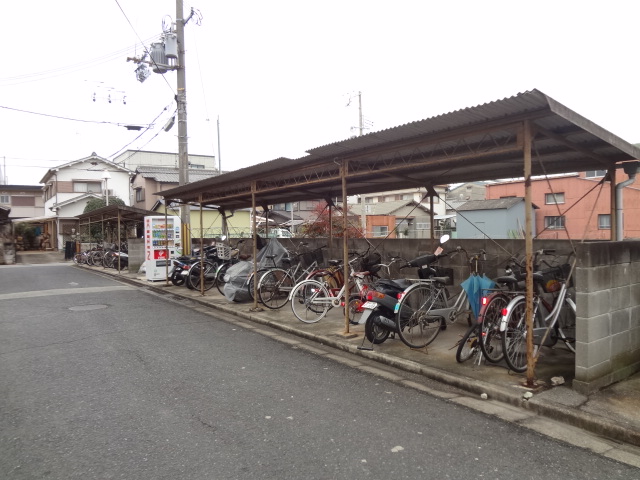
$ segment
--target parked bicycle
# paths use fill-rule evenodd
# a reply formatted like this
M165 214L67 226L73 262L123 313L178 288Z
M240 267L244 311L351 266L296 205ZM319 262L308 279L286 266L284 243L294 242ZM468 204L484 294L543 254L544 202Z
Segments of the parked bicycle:
M284 264L288 264L288 268L278 268L272 269L261 276L258 285L258 293L259 301L267 307L273 309L278 309L284 306L288 302L290 294L296 284L302 280L310 277L313 272L316 272L322 261L322 249L327 247L323 246L311 252L298 252L283 259ZM297 250L307 245L306 243L301 243Z
M459 294L452 298L446 286L453 284L453 276L451 271L444 275L438 275L438 270L432 266L441 258L448 256L451 252L444 253L441 251L434 254L426 255L411 262L406 266L417 267L423 266L419 271L420 279L414 279L415 283L399 295L399 300L395 308L397 333L402 341L411 348L422 348L433 342L441 330L446 329L447 325L456 322L458 318L466 317L470 326L474 320L466 290L462 288ZM477 260L482 252L467 257L477 266ZM459 247L454 251L467 253L464 249ZM448 240L448 236L443 236L442 243Z
M506 275L495 278L496 287L483 293L477 321L466 331L459 343L456 353L456 360L461 363L466 361L475 356L479 356L478 363L484 358L491 363L498 363L504 358L501 341L501 334L499 327L503 310L509 302L523 286L524 276L521 272L525 269L513 256L509 261L505 270Z
M534 289L533 310L533 343L534 347L533 356L537 357L542 346L553 347L559 340L571 351L575 353L576 305L568 290L571 286L571 279L575 263L575 258L571 259L572 254L568 254L566 263L554 267L548 262L542 261L548 268L533 274ZM506 362L511 370L518 372L524 372L527 368L527 353L526 296L522 294L512 299L504 310L499 329L502 333L502 346ZM554 250L541 250L535 254L552 255L557 259ZM545 296L550 296L552 300L548 300Z
M318 279L306 279L295 285L289 297L294 315L301 321L305 323L315 323L325 317L330 309L341 306L349 308L351 312L356 310L363 301L369 288L367 280L370 271L358 271L354 270L355 265L368 255L366 254L351 253L356 256L349 261L349 281L343 283L339 289L333 287L326 277L315 277ZM339 269L336 261L332 261L333 266Z

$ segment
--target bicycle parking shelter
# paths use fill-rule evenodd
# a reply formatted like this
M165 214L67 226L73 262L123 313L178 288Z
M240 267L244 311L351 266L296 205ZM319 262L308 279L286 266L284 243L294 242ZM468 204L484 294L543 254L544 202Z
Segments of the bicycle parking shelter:
M208 179L181 186L158 193L167 201L218 208L222 213L242 208L262 206L266 210L268 205L321 198L332 204L331 199L389 190L405 189L409 186L426 187L433 203L435 185L506 178L525 178L526 225L525 245L528 271L532 262L531 196L530 181L532 175L548 175L590 170L606 170L612 179L617 168L624 168L627 173L637 170L640 149L616 136L536 89L507 98L307 150L308 155L298 159L279 158ZM612 240L616 239L616 194L612 184L610 191ZM527 297L532 298L533 284L530 274L527 283ZM343 240L343 256L347 265L347 236ZM345 320L345 333L349 332L348 311ZM343 215L346 230L347 215ZM431 223L433 239L433 217Z

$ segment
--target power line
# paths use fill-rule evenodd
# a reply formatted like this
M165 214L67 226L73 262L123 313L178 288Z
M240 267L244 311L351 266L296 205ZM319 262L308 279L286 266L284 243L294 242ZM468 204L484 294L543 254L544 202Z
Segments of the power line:
M72 118L55 115L36 112L29 111L0 105L0 108L13 111L52 118L60 119L64 120L84 123L105 124L109 124L117 126L131 126L131 124L105 121L101 121L78 119ZM150 124L145 126L150 129L154 124Z
M129 19L119 3L118 0L115 0L115 1L122 13L125 18L131 27L134 33L143 45L143 47L147 55L151 58L151 54L140 38L140 37ZM175 92L164 75L162 75L162 77L174 96L177 94Z
M98 57L94 59L84 61L79 63L39 72L29 73L17 76L0 78L0 83L4 86L18 85L33 82L40 81L72 73L109 62L119 58L127 52L138 49L138 43L131 47L127 47L115 52ZM149 42L157 39L160 35L156 35L144 41Z

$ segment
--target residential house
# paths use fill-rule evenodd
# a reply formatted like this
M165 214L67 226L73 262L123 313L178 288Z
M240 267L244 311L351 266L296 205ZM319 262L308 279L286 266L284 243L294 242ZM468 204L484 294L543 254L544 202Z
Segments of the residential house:
M407 238L431 238L431 225L430 210L422 203L412 200L401 200L377 202L364 205L364 212L366 220L366 237Z
M455 201L460 202L464 202L472 200L485 200L485 188L488 182L479 181L477 182L471 182L453 185L448 188L446 194L446 201L449 202Z
M43 184L44 202L43 234L50 238L51 248L60 250L64 248L66 241L70 241L77 226L77 215L82 214L90 198L99 198L116 197L122 200L126 205L130 206L129 183L133 172L93 153L88 157L77 160L49 169L40 182Z
M607 240L611 238L611 197L610 182L603 181L607 172L602 170L532 179L531 186L532 202L539 206L535 230L538 234L538 238L564 239ZM624 215L623 238L640 238L640 181L622 188ZM514 196L524 196L525 189L523 180L503 182L486 186L487 199L496 199ZM622 170L617 170L616 185L627 179Z
M44 216L44 208L43 191L41 185L0 185L0 206L10 209L9 218L14 220L32 217L39 217Z
M500 239L523 238L526 224L525 214L526 210L524 198L520 197L512 197L494 200L471 200L457 208L457 238L473 239L484 238ZM536 233L535 222L532 226L532 235ZM535 219L535 204L532 213Z
M139 209L151 210L159 198L158 193L168 189L177 187L179 184L179 169L175 167L159 166L140 166L136 167L135 172L131 179L131 205ZM190 169L188 174L189 178L189 182L193 182L213 177L218 175L218 170L206 169ZM151 159L148 156L144 158Z
M112 162L134 171L139 167L144 166L152 166L173 168L175 169L179 168L179 157L177 153L159 152L139 150L127 150L114 158ZM189 170L203 169L206 170L217 170L216 160L215 156L201 155L190 154L188 156L188 166Z

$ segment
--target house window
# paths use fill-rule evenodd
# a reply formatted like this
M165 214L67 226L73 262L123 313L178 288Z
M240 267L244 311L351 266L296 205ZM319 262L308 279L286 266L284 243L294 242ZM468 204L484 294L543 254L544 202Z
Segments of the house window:
M9 195L0 195L0 204L8 204L10 203L10 199Z
M410 201L408 200L413 200L413 194L403 194L401 200L405 200Z
M564 193L549 193L545 194L545 204L564 204L565 200Z
M373 228L372 233L374 237L384 237L388 235L388 226L384 225L385 226L373 226Z
M606 175L606 170L596 170L592 171L586 171L585 173L585 177L587 178L602 177Z
M31 196L12 196L11 201L12 205L17 207L20 206L24 206L28 207L31 206L35 206L35 197Z
M599 214L598 217L598 228L601 229L611 229L611 215L609 214Z
M205 167L205 165L199 164L194 164L190 163L189 166L189 168L194 169L204 169Z
M426 230L430 229L430 224L428 223L417 222L416 225L416 229L419 230Z
M137 188L136 191L136 202L143 202L145 199L145 189L143 188Z
M544 219L545 224L545 228L550 229L565 229L565 216L545 216Z
M86 193L90 192L95 193L102 193L102 182L73 182L73 189L74 193Z
M365 202L366 204L373 203L373 197L365 197Z

